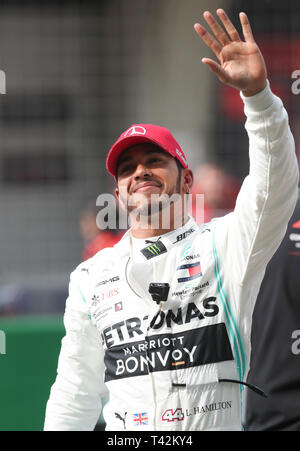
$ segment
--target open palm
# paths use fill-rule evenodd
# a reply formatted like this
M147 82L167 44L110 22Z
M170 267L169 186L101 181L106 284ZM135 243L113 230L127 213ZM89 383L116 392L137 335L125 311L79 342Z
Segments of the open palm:
M225 29L225 30L218 24L210 12L205 12L203 16L213 32L213 37L201 24L195 24L195 30L208 47L214 52L220 63L208 58L203 58L202 62L208 66L212 72L216 74L220 81L237 89L243 91L244 95L250 96L255 94L265 88L267 75L265 63L262 55L253 37L249 21L245 13L240 13L240 19L245 41L241 40L239 34L226 14L222 8L216 11Z

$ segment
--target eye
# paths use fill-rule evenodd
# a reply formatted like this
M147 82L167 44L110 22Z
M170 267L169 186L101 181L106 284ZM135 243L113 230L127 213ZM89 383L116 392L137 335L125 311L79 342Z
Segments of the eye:
M118 173L121 174L125 174L131 171L132 171L133 167L133 165L131 164L123 164L125 165L121 165L118 169Z
M163 160L159 157L151 157L148 161L148 163L157 163L162 161Z

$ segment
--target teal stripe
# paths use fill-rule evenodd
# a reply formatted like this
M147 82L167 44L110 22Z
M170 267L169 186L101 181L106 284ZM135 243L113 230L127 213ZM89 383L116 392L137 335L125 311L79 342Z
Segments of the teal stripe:
M218 255L216 250L215 235L215 230L213 233L213 251L215 267L214 267L216 279L217 281L218 291L223 305L227 323L232 344L236 358L239 374L240 380L243 380L245 372L246 366L246 359L244 350L241 338L234 317L230 308L230 305L224 290L220 274L219 266L219 262Z
M83 294L82 293L82 292L79 286L78 287L78 288L81 298L84 303L88 303L87 302Z

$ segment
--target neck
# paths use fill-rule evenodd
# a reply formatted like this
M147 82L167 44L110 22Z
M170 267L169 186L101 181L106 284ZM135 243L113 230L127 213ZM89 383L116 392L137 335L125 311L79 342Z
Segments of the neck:
M145 222L141 227L141 223L139 222L132 223L131 228L131 233L134 238L141 238L146 239L151 237L160 236L170 232L179 228L186 224L188 220L188 216L183 216L180 218L173 218L170 222L170 226L166 227L153 227L152 225L154 221L148 221L146 225ZM157 222L160 224L162 221ZM144 226L147 225L147 227Z

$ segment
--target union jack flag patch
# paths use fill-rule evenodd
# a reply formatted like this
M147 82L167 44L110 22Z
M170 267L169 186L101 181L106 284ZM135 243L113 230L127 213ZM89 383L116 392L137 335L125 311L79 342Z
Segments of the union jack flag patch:
M133 414L133 420L136 426L148 425L148 414L145 412L141 413Z

